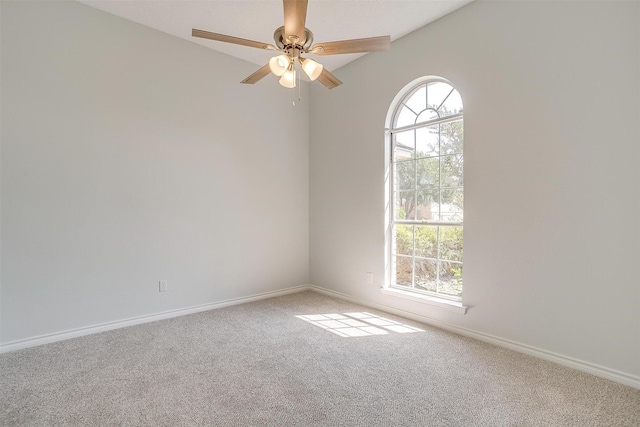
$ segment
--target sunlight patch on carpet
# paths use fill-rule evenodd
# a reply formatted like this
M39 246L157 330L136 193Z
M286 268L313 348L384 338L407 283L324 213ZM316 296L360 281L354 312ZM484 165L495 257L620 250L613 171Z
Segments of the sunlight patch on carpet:
M354 313L331 314L298 315L296 317L342 337L353 337L377 335L385 335L391 332L396 333L404 333L423 332L423 330L388 319L366 312L352 312Z

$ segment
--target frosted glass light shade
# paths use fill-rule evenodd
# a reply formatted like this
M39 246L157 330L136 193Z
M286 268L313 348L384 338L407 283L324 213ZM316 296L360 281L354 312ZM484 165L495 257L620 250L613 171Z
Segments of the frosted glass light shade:
M302 68L311 81L316 80L323 71L323 65L309 58L301 59Z
M296 73L292 63L289 67L280 78L279 83L283 86L287 88L294 88L296 85L295 78L296 80Z
M281 55L273 57L269 60L269 67L272 73L277 76L282 76L286 72L288 67L289 67L290 63L289 57L286 55Z

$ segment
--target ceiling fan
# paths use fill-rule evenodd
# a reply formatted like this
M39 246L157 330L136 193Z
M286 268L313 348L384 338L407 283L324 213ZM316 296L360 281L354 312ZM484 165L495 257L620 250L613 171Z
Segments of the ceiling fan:
M284 26L277 28L274 33L275 45L196 29L192 29L192 36L245 46L282 52L271 58L267 64L243 80L241 83L254 84L270 73L280 77L279 84L290 89L296 86L296 62L311 81L317 80L327 88L331 89L342 84L338 78L313 59L302 57L302 54L330 55L339 54L358 53L387 50L390 46L390 36L385 36L337 41L313 44L313 33L305 27L308 0L283 0L284 14Z

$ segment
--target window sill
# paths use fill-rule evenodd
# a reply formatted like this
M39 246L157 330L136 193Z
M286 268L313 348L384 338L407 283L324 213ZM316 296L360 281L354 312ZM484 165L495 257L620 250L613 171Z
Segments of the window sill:
M389 287L390 288L382 288L381 291L383 294L406 299L442 309L459 314L466 314L467 306L463 306L461 302L448 300L447 299L424 295Z

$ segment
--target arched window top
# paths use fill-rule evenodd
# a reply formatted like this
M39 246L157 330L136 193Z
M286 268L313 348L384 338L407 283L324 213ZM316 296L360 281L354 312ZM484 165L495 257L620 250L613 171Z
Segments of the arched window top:
M447 117L463 113L463 106L462 99L459 93L449 82L444 79L438 78L429 78L424 80L407 93L399 103L392 124L393 129L398 129Z

